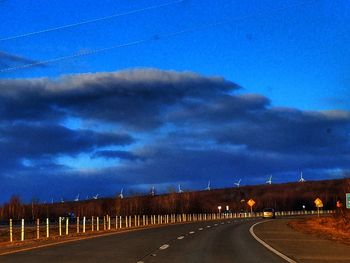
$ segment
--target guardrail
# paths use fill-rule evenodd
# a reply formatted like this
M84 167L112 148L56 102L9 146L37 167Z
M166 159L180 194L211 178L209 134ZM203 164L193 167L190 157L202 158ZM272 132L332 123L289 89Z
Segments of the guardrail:
M262 217L263 212L248 212L246 213L215 213L193 214L172 214L154 215L112 216L107 215L102 217L94 216L88 218L84 216L75 218L63 217L54 220L47 218L44 220L36 219L35 221L15 220L10 219L7 225L0 226L0 242L13 242L37 239L47 239L55 237L65 237L75 235L82 235L106 231L118 231L124 229L146 227L158 225L194 222L201 221L207 221L224 219L247 218L257 218ZM278 217L302 215L307 215L328 214L335 213L335 210L323 210L313 211L278 211L274 214Z

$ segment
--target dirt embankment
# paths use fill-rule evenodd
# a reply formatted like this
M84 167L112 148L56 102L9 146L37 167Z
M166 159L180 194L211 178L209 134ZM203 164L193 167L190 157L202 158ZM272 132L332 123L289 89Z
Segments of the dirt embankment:
M311 234L318 237L333 240L344 243L350 245L350 218L341 216L336 216L332 217L325 217L317 218L319 217L306 218L302 220L297 220L287 223L294 229L301 232Z

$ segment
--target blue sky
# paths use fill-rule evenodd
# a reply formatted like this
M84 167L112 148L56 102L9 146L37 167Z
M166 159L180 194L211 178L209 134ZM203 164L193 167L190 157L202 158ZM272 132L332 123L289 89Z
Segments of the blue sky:
M9 0L0 2L0 95L1 103L0 148L6 153L1 159L5 164L0 170L6 189L0 200L7 200L11 194L20 194L27 200L36 196L43 200L65 198L73 198L76 194L91 195L98 192L102 195L113 195L122 187L142 192L155 183L161 192L180 183L189 189L200 189L210 179L214 188L228 186L242 176L244 185L264 182L268 174L273 173L278 182L294 181L301 169L310 179L337 178L348 174L349 162L350 58L350 3L344 0L330 1L199 1L195 0L175 1L64 1L29 1ZM38 66L37 62L69 56L135 42L141 43ZM132 11L132 13L108 19L55 30L50 29ZM34 144L17 146L27 140L17 131L25 131ZM170 37L164 36L186 30L191 31ZM46 30L50 31L26 36L20 35ZM197 90L191 93L184 88Z

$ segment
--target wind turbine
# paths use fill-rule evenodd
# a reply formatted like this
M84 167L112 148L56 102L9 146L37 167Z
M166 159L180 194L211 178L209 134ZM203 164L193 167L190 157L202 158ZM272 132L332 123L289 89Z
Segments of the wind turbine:
M98 199L99 194L97 194L92 197L92 198L96 200L97 199Z
M154 196L155 194L155 188L156 187L152 186L151 191L151 195Z
M271 186L272 182L272 174L266 182L266 184L270 184Z
M241 179L239 179L239 181L233 184L236 185L239 189L240 185Z
M80 194L78 194L74 200L76 202L80 201L79 200Z
M181 189L181 185L179 183L178 188L178 193L182 193L185 192Z
M298 182L302 183L307 181L303 178L303 173L301 172L299 181Z
M122 188L119 195L119 198L123 199L124 198L123 193L123 188Z
M209 179L207 187L204 189L210 191L211 189L210 185L211 187L211 183Z

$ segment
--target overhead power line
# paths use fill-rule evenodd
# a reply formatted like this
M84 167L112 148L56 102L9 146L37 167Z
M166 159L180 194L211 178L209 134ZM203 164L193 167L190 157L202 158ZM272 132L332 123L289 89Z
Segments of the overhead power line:
M306 3L290 5L285 7L279 8L274 9L267 13L259 15L249 15L240 17L234 19L224 20L217 22L191 28L170 33L154 35L151 37L134 41L103 48L95 49L81 52L70 55L58 57L29 64L19 66L0 69L0 73L14 71L34 67L42 65L50 64L67 60L100 53L115 49L132 46L143 44L148 42L157 41L161 39L166 39L193 32L200 31L228 24L242 20L255 17L266 17L274 14L277 12L285 10L290 8L297 7L313 3L319 0L315 0Z
M113 19L119 17L126 16L134 14L152 10L161 8L181 3L185 1L186 0L177 0L179 1L175 1L157 5L150 6L146 7L123 12L114 14L107 16L97 18L78 22L64 25L55 27L48 28L36 31L20 34L6 37L0 38L0 41L6 41L18 39L32 36L56 31L71 28L80 26L92 23L108 20Z

